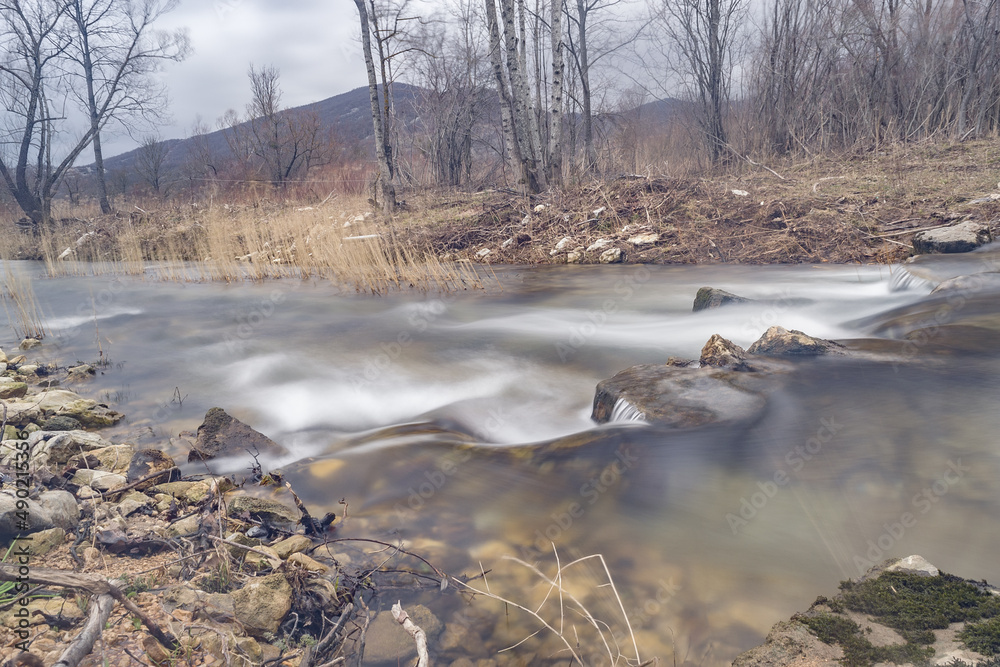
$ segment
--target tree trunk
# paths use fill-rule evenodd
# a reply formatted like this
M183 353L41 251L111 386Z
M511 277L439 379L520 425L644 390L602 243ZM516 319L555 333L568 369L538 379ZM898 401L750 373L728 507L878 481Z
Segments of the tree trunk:
M527 181L525 166L516 132L513 116L513 102L501 58L501 43L495 5L495 0L485 0L485 4L487 19L487 25L490 37L490 59L497 86L501 109L501 119L504 138L507 148L507 160L514 172L514 179L522 187Z
M394 213L397 206L394 187L392 181L392 173L386 149L386 140L383 119L379 104L379 96L377 76L371 49L370 23L365 0L354 0L358 9L361 26L363 52L365 59L368 77L371 109L379 173L375 182L374 201L387 216Z
M587 14L589 10L584 0L577 0L577 6L579 18L578 26L579 52L579 68L581 88L582 115L584 147L584 173L592 172L596 162L593 140L593 132L590 83L589 78L589 59L587 43Z
M90 46L89 24L84 14L81 0L76 0L73 4L73 17L77 25L81 40L83 67L86 86L88 109L90 117L91 130L93 134L93 144L98 190L98 197L102 213L106 215L111 213L112 209L109 202L100 133L100 117L94 87L94 68Z
M513 117L515 125L515 135L520 144L521 155L526 179L525 185L529 193L539 193L545 186L544 174L541 169L539 154L539 145L537 127L531 107L529 90L524 72L520 62L520 56L515 28L515 16L513 0L500 0L501 13L504 21L507 58L507 67L509 71L513 104Z
M562 175L562 119L563 71L564 67L562 33L562 0L551 0L552 6L551 29L552 63L552 85L549 118L549 165L548 180L553 187L561 187L563 182Z

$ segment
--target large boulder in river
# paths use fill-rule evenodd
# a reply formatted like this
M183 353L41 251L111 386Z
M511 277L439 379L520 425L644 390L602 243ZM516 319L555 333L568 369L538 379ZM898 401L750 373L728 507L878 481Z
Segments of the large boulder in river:
M664 365L638 365L627 369L598 384L593 406L592 418L599 423L609 422L619 401L625 401L644 417L645 421L677 428L695 427L713 423L749 421L755 419L766 407L765 389L774 385L774 376L757 373L740 372L724 368L683 368Z
M196 441L188 457L188 461L208 460L230 456L238 456L247 454L280 455L287 453L285 448L241 421L229 415L222 408L214 407L207 412L203 423L198 427Z
M746 303L752 302L752 300L720 289L709 287L702 287L697 291L693 306L693 312L720 307L727 305Z
M753 355L790 357L801 356L815 356L827 354L839 354L844 352L843 346L835 342L813 337L797 330L787 330L779 326L772 326L755 342L748 348L747 352Z
M979 222L967 221L952 226L919 232L914 235L912 242L915 254L940 253L960 253L969 252L993 240L989 225Z

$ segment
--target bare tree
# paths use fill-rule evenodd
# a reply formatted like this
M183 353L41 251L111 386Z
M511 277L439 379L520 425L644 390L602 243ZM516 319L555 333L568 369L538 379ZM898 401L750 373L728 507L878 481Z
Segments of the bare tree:
M747 10L747 0L659 0L653 19L656 28L653 32L666 38L666 51L676 55L682 64L681 75L690 84L698 111L698 117L711 163L717 164L723 161L729 152L726 121L733 67L733 51L739 27L744 21Z
M75 62L85 85L77 94L88 116L93 144L99 200L103 213L110 213L100 131L109 123L116 122L127 128L142 120L159 120L166 105L163 88L152 77L164 61L182 61L190 52L187 32L180 30L170 33L154 32L153 23L177 6L180 0L71 0L68 14L75 27L74 46L66 51Z
M0 6L0 98L6 111L3 142L4 150L0 158L0 175L20 208L36 225L46 223L50 216L52 200L63 177L81 151L90 143L92 132L84 133L59 164L53 164L51 145L55 119L51 108L50 95L62 80L58 62L70 44L60 27L69 5L63 0L42 0L32 1L4 0Z
M155 135L147 135L143 140L136 156L135 169L136 173L149 187L152 192L158 197L166 193L163 191L166 159L168 154L168 146Z

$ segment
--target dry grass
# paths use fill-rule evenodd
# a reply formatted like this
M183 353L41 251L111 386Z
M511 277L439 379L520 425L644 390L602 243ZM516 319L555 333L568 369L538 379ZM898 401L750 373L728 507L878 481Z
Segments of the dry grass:
M527 570L538 579L539 586L530 591L520 590L519 602L491 591L484 571L484 588L477 588L453 578L455 583L472 593L502 602L505 606L525 613L539 629L505 650L511 650L531 640L542 631L546 631L562 644L564 653L572 664L596 664L641 666L655 664L656 660L643 661L623 603L603 556L598 554L582 557L565 564L561 563L558 552L553 544L555 571L552 576L547 575L537 566L514 557L504 558ZM606 589L611 592L613 601L611 614L606 618L596 617L582 599L593 593L595 589ZM619 646L615 635L627 637L627 646ZM532 604L523 599L526 593L537 598ZM595 577L591 567L593 561L600 563Z
M5 310L9 321L16 334L24 338L44 338L46 331L44 320L35 298L31 283L31 279L4 262L4 291L2 295Z
M256 281L290 277L321 277L360 291L379 293L405 288L450 290L481 287L476 271L469 264L443 265L435 255L397 239L392 226L362 213L368 204L359 198L334 199L319 206L275 205L263 200L242 205L194 206L136 210L126 216L84 218L80 215L62 219L59 224L35 238L22 237L20 245L9 244L0 250L4 257L44 260L50 275L109 273L151 276L168 280Z
M964 143L933 143L902 145L874 154L818 156L802 161L753 164L745 159L724 172L669 179L650 167L647 175L585 184L567 192L523 199L503 193L484 193L474 197L440 196L419 203L417 215L403 219L401 228L445 257L475 260L488 249L487 261L511 263L565 263L566 253L549 254L559 240L569 236L573 248L586 248L601 238L622 249L633 263L670 263L736 262L757 264L807 262L897 262L910 255L912 232L969 217L995 223L1000 212L1000 202L970 203L999 189L997 170L1000 165L1000 145L990 140ZM646 232L660 235L655 243L636 245L628 240ZM583 263L597 262L600 252L584 252Z

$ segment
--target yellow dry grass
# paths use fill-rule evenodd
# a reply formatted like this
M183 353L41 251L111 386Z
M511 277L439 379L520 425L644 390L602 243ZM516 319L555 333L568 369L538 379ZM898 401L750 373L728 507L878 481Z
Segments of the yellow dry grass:
M383 293L397 289L448 290L482 287L474 267L466 263L443 265L435 255L398 240L392 224L364 212L369 206L360 198L340 198L314 206L279 205L260 200L239 205L185 206L134 209L132 213L111 218L85 217L80 210L29 242L38 249L50 275L113 274L139 275L167 280L239 282L294 277L328 279L344 287L372 293ZM5 258L23 256L27 240L8 235L0 253Z

